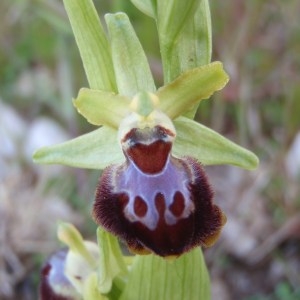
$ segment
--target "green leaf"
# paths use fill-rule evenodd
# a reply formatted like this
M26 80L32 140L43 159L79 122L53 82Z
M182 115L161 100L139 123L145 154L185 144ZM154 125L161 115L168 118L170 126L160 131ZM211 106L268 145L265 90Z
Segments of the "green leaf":
M209 0L202 0L194 16L193 22L191 22L192 25L188 24L187 29L194 32L192 34L193 38L189 44L193 44L192 48L194 52L192 56L195 57L195 67L207 64L211 62L212 48L212 38L211 17L209 4ZM185 37L185 32L181 34ZM188 28L191 25L191 29Z
M84 135L82 135L72 140L59 144L39 149L34 153L33 158L36 163L49 164L61 164L74 167L96 169L103 169L109 165L115 163L120 163L125 160L122 152L117 140L117 131L108 127L103 127Z
M131 24L126 14L122 13L117 13L115 14L107 14L105 18L109 31L113 62L119 94L126 95L124 96L132 97L136 94L141 91L154 92L156 89L146 56Z
M132 3L141 11L147 15L154 18L155 17L155 13L152 2L151 0L131 0Z
M209 98L214 92L223 88L229 80L228 76L223 69L223 65L219 62L213 62L213 63L190 70L184 73L172 82L161 88L156 93L160 101L160 109L168 115L172 120L190 109L201 100Z
M206 300L210 299L210 288L209 277L200 247L184 255L173 261L169 261L154 255L140 256L136 256L132 268L128 282L124 291L121 297L121 300L145 300L162 299L183 300L181 299L197 300L201 299Z
M77 99L73 100L73 105L77 108L78 112L84 116L91 124L98 125L106 125L111 127L117 129L119 125L122 120L130 111L129 107L130 99L126 97L112 93L98 90L93 90L84 88L79 91Z
M211 34L210 14L209 7L207 0L202 0L193 17L187 20L186 25L177 38L177 42L172 45L164 59L165 83L169 82L187 70L195 68L210 63L212 47Z
M67 12L75 37L80 53L88 80L91 88L109 91L117 91L109 45L92 0L63 0L65 8Z
M180 117L174 121L177 132L177 136L174 144L173 151L174 155L179 157L186 156L191 156L197 159L205 165L228 164L234 165L246 169L255 169L258 164L258 159L255 154L244 148L232 142L216 132L196 122L185 117Z
M188 0L184 1L172 0L164 1L166 0L156 0L157 18L157 23L161 52L168 52L176 42L177 37L184 28L188 20L193 17L196 9L199 4L199 0Z
M168 65L170 76L168 76L168 82L175 78L185 71L204 65L209 64L211 59L211 28L209 7L206 0L202 0L196 11L193 18L188 21L178 38L178 42L173 46L170 52L170 57L168 57Z
M212 44L210 11L209 7L208 0L202 0L193 17L188 20L184 28L178 37L177 41L170 50L167 65L164 69L168 68L166 72L167 76L166 81L169 82L187 70L195 68L204 65L209 64L211 60ZM198 103L192 107L190 111L186 112L185 115L193 120L198 107Z
M128 271L127 270L117 238L109 233L103 230L102 228L98 227L97 232L97 236L100 253L100 260L99 265L100 267L98 275L98 287L102 293L107 293L111 290L113 281L116 276L120 274L127 275Z

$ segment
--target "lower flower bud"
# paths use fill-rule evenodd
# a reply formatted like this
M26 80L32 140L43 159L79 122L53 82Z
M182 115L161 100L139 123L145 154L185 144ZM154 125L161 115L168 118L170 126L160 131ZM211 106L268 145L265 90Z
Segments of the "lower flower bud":
M56 252L49 258L45 264L42 269L41 275L41 279L39 293L39 300L77 300L81 299L80 295L79 295L74 287L65 275L65 263L68 251L69 250L65 249Z

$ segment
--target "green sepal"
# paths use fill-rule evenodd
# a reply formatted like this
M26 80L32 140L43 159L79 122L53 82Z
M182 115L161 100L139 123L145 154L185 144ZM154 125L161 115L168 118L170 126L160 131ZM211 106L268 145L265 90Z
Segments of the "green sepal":
M97 237L100 254L100 260L99 264L100 268L98 274L98 286L101 293L106 293L110 292L112 287L113 281L115 277L119 275L126 276L128 272L120 248L117 238L106 231L99 227L98 226L97 233Z
M229 164L241 167L247 169L255 169L258 164L258 159L253 153L246 149L237 145L216 132L196 122L185 117L179 117L174 122L177 133L177 137L173 148L173 152L177 157L188 156L193 156L205 165L225 164ZM38 163L51 164L62 164L76 167L96 169L102 169L111 164L124 162L124 156L117 141L117 131L108 127L101 127L101 128L64 143L39 149L34 155L34 161Z
M78 97L73 100L73 105L77 108L78 112L86 118L89 123L96 125L105 125L117 129L119 125L122 120L130 111L129 107L130 99L124 96L118 95L108 92L98 90L94 90L83 88L79 92Z
M196 122L185 117L179 117L174 122L177 132L177 136L173 148L173 154L179 157L190 156L195 158L205 165L228 164L251 170L256 168L259 162L259 161L256 155L250 151L232 142L216 132Z
M109 91L117 91L113 68L112 59L110 53L110 47L92 0L63 0L74 34L81 56L88 81L91 88Z
M121 297L120 300L145 300L162 299L183 300L181 299L197 300L201 299L206 300L210 299L210 282L204 259L200 248L196 248L190 252L181 256L177 259L170 261L154 255L136 256L131 270L129 280Z
M110 41L114 68L119 94L132 97L139 92L142 91L154 92L156 89L147 59L145 54L127 15L123 13L117 13L115 14L106 14L105 19L107 24L110 37Z
M109 127L104 126L98 129L63 143L47 147L44 147L38 150L34 153L33 158L36 163L49 164L59 164L82 168L95 169L103 169L111 164L123 162L125 159L117 140L117 131Z
M213 93L221 89L225 86L229 79L227 74L224 70L221 62L215 62L187 71L181 75L175 80L159 89L156 94L160 101L160 109L172 119L174 119L190 109L201 100L209 98Z

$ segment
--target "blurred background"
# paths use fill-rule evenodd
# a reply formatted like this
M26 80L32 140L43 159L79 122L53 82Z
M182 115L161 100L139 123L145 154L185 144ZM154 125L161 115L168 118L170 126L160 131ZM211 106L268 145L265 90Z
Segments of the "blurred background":
M212 282L213 300L229 300L233 299L252 300L300 300L300 26L299 22L300 4L298 0L269 0L263 1L211 0L211 10L213 29L213 60L222 60L231 79L227 87L208 101L202 101L197 114L197 120L256 153L260 159L260 168L251 172L228 166L205 167L215 191L215 200L227 215L228 222L218 243L213 248L204 250ZM95 239L96 226L90 216L94 192L100 171L75 169L61 166L49 166L33 165L31 157L33 151L41 146L61 142L94 129L73 108L71 101L81 87L88 86L79 55L61 0L1 0L0 5L0 299L6 300L17 299L35 299L41 265L47 256L60 246L56 236L57 220L70 221L78 227L86 239ZM95 4L102 13L123 10L129 15L147 53L158 85L163 82L154 22L134 8L129 1L96 0Z

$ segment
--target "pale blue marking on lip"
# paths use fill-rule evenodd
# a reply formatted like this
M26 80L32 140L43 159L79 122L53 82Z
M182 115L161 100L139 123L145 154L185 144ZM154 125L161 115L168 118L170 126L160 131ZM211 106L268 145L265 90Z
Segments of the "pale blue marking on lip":
M128 220L132 222L138 221L142 223L151 230L153 230L157 227L159 216L155 204L155 196L159 193L163 194L165 200L166 208L164 217L167 224L172 225L176 224L178 220L189 216L194 209L194 204L191 200L191 197L189 189L189 184L192 180L191 172L190 168L184 160L173 158L169 155L164 168L160 173L152 174L144 174L132 161L128 160L126 167L122 166L115 168L115 182L114 193L126 193L130 199L124 210L125 215ZM185 207L181 216L175 217L169 209L174 200L174 196L177 191L181 192L185 200ZM145 216L139 218L134 211L134 201L136 196L141 196L147 205L147 212Z

